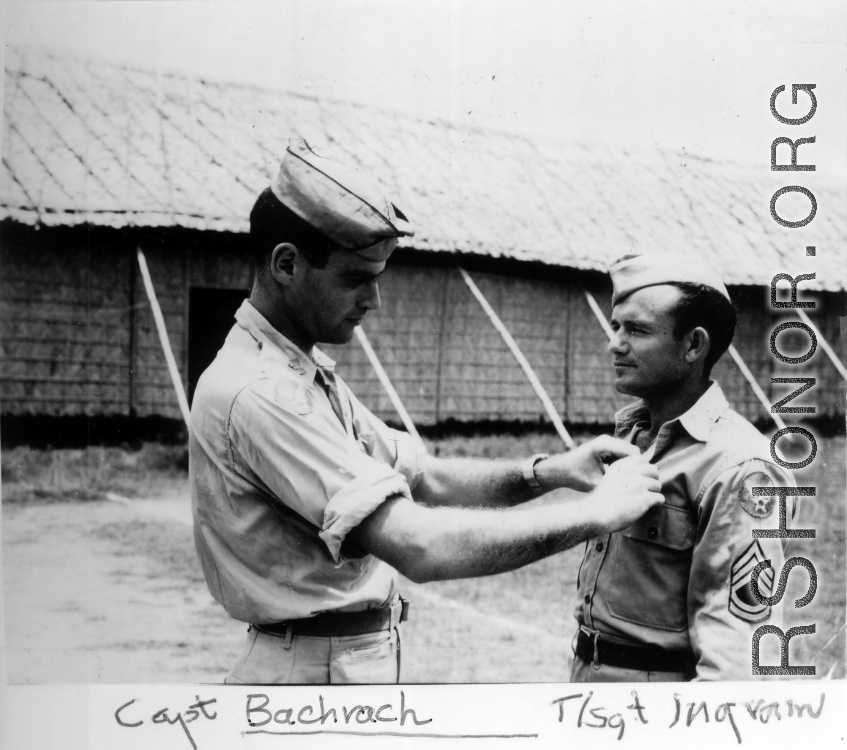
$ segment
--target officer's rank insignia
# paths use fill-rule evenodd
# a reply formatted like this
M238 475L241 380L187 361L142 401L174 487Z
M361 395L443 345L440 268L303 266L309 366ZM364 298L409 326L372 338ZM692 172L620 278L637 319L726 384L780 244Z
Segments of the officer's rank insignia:
M770 616L770 606L758 602L755 598L751 589L751 579L753 569L766 558L758 540L754 540L734 561L731 567L729 601L728 606L730 613L742 620L751 623L761 622ZM773 567L764 570L760 575L758 581L758 589L760 594L767 597L771 596L775 577Z
M753 495L753 487L770 486L772 482L769 476L763 472L754 472L745 477L739 490L739 498L742 508L750 515L756 518L765 518L773 512L777 499L776 495L768 496L761 495L757 496Z
M283 407L300 415L306 415L312 412L314 408L314 403L312 395L306 387L300 383L285 381L281 381L276 386L274 392L276 401Z
M305 370L298 359L297 358L290 360L288 367L293 370L299 374L304 374Z

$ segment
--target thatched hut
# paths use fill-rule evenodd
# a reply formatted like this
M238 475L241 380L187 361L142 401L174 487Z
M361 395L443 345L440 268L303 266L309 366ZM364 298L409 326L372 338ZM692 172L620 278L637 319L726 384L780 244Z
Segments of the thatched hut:
M382 285L383 307L364 327L413 420L423 426L447 422L546 421L541 405L511 355L456 271L457 261L471 273L530 361L566 423L606 425L623 400L614 393L605 337L584 299L587 288L608 311L607 262L632 249L687 247L722 270L741 313L736 346L773 401L785 394L785 386L770 386L771 376L793 374L772 357L766 341L778 317L770 310L768 285L774 272L818 273L803 289L816 291L815 322L844 359L838 317L844 314L847 231L843 190L811 174L820 210L809 228L792 233L774 223L767 212L771 194L784 183L784 173L770 173L768 162L734 165L657 149L631 151L456 127L346 103L33 51L7 53L0 190L0 305L0 375L4 439L47 417L113 417L126 426L142 417L178 422L180 414L135 259L139 246L146 255L180 374L188 392L214 354L251 279L246 239L250 206L275 171L290 131L380 176L419 230L395 254ZM360 348L328 348L350 386L377 414L396 423L396 414ZM804 369L819 379L812 399L820 418L844 417L844 383L820 350ZM751 419L768 418L736 367L727 358L715 371L735 407ZM802 256L805 243L821 248L813 260Z

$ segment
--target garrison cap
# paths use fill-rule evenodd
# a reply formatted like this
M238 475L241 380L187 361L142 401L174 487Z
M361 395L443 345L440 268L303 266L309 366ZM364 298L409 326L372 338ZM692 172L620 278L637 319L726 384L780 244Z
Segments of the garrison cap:
M646 287L665 284L680 283L700 284L714 289L730 300L727 289L717 272L694 255L666 252L657 252L637 255L627 255L612 264L610 270L613 287L612 305L614 305L633 292Z
M384 194L379 184L368 176L348 165L316 154L302 137L292 137L271 188L277 199L297 215L334 242L349 250L362 250L386 239L414 235L414 231L407 219Z

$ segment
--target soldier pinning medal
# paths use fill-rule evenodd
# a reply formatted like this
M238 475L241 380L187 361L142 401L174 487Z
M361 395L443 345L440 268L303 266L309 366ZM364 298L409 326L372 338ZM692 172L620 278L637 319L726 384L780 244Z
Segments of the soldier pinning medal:
M225 678L230 683L392 683L400 681L402 621L415 614L400 597L399 574L418 582L489 575L514 569L586 541L630 528L644 513L662 505L660 471L632 441L603 436L563 454L519 460L441 459L428 455L409 434L389 428L360 403L316 344L349 344L357 325L380 306L379 280L399 238L414 234L410 221L374 179L342 163L317 155L302 138L293 138L272 183L258 196L250 216L250 235L255 271L250 297L242 304L222 349L197 384L192 407L189 455L195 541L209 591L233 618L249 625L244 651ZM575 501L562 487L589 493Z

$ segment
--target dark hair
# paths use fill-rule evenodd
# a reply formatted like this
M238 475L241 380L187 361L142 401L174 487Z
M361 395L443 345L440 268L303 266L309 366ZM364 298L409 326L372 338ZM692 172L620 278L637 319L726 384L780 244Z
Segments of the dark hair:
M250 245L257 275L264 273L268 266L273 249L281 243L287 242L296 246L310 265L316 268L323 268L327 265L331 252L338 246L279 201L270 188L266 188L258 197L250 213Z
M686 283L676 283L672 285L682 290L683 295L672 311L675 320L673 334L677 340L696 327L702 327L709 333L710 348L704 361L704 375L708 376L714 365L727 350L732 341L737 321L736 311L732 303L718 291L702 284Z

